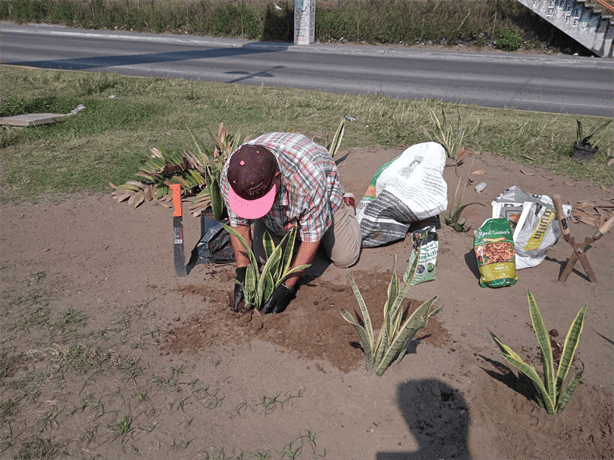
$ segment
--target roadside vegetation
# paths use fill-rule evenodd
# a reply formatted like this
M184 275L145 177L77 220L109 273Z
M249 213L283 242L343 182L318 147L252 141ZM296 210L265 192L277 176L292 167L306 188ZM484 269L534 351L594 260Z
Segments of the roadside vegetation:
M189 150L194 148L189 130L202 139L209 139L209 131L215 132L221 120L231 131L253 136L272 131L295 131L305 133L324 145L330 142L341 117L346 115L356 120L347 124L342 148L377 146L400 147L431 140L428 134L434 128L430 113L459 113L462 120L464 146L469 149L501 155L532 166L546 168L578 180L588 180L608 186L612 184L611 168L606 166L613 155L612 125L603 132L599 150L590 163L570 159L571 148L576 137L577 119L586 127L602 125L606 118L497 109L429 100L402 100L374 94L359 96L282 88L122 76L114 74L34 69L2 65L2 116L42 112L67 113L81 103L87 108L57 124L17 129L2 127L2 200L17 199L35 201L44 196L52 198L68 193L112 192L109 182L120 184L135 178L134 173L140 169L150 147Z
M536 48L568 52L581 51L580 47L563 33L535 15L515 0L327 0L317 2L316 40L321 42L346 41L375 44L430 45L474 45L479 47L490 46L507 51ZM251 40L271 40L292 42L294 26L293 2L289 0L272 1L260 0L159 0L148 2L133 0L119 1L105 0L5 0L0 3L0 18L18 23L38 22L90 29L124 30L140 32L185 34L214 36L239 37Z

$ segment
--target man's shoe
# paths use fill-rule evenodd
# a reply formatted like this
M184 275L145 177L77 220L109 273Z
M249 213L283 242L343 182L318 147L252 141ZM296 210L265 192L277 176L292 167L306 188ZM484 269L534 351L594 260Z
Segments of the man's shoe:
M352 207L354 210L355 212L356 208L356 204L354 195L351 193L345 193L343 196L343 202L348 206Z

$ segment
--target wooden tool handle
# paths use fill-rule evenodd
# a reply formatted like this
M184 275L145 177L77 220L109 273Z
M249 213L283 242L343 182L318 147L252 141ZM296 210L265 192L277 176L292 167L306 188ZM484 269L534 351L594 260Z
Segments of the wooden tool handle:
M610 230L614 225L614 214L598 229L597 233L592 237L596 240L598 239Z
M562 205L561 198L559 194L555 194L552 198L555 206L556 211L556 215L560 225L562 233L565 237L569 236L569 231L565 217L564 211Z
M182 217L182 211L181 188L181 184L172 184L170 187L172 191L172 197L174 209L173 217Z

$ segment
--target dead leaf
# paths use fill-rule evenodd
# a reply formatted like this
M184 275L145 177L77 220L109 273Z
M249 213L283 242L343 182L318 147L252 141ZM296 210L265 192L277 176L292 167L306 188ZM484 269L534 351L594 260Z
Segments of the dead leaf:
M610 166L614 165L614 158L613 158L609 160L607 164L609 166Z
M531 176L533 176L536 174L520 169L520 172L523 174Z
M603 185L600 186L601 190L606 191L607 191L607 187L606 187Z
M486 174L486 171L484 170L477 170L470 173L473 175L482 175Z
M523 157L528 159L530 160L534 160L534 158L528 155L523 155Z
M568 182L564 181L563 183L569 186L574 187L575 187L575 184Z
M461 162L468 152L467 151L464 147L461 147L456 157L456 163L457 165Z
M136 200L135 199L134 207L136 208L145 201L143 194L140 194Z
M554 178L555 177L543 175L541 176L548 180L553 180Z
M129 199L131 195L129 194L119 194L121 195L116 195L115 197L119 203L126 200L127 199Z

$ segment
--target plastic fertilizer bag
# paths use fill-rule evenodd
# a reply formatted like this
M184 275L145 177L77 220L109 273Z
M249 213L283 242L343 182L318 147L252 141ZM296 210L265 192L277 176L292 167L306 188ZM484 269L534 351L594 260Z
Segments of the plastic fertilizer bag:
M411 284L411 286L436 279L437 271L438 239L434 226L428 226L412 233L412 237L413 245L407 268L402 281L406 282L409 275L409 271L413 264L415 257L419 253L419 259L414 278Z
M516 272L515 259L515 249L512 230L508 219L504 218L492 218L486 220L481 227L474 231L474 250L476 255L477 263L481 275L479 283L481 287L501 287L510 286L516 283L518 279Z
M537 195L524 193L516 185L504 190L492 203L493 209L492 217L505 218L509 220L514 232L514 239L516 250L516 270L537 266L544 260L548 250L557 242L561 232L552 198L546 195ZM562 206L566 219L571 215L572 207L566 204Z

